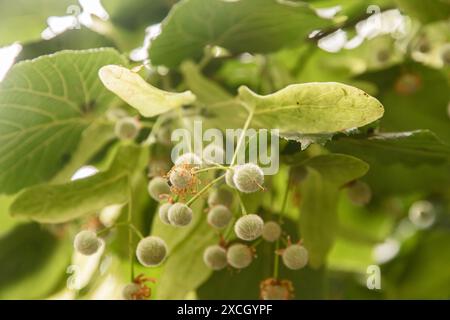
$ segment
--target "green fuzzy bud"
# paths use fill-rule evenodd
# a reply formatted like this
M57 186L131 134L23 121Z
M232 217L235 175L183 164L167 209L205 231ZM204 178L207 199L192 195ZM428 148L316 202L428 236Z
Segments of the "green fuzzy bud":
M220 270L226 267L227 265L227 254L226 250L222 247L218 245L214 245L207 247L204 252L203 257L204 263L210 268L214 270Z
M246 164L235 167L235 172L233 177L233 181L237 189L242 192L246 193L250 193L255 192L262 189L260 188L264 182L264 174L260 167L256 165L251 163Z
M86 230L79 232L75 237L75 239L73 243L75 250L82 254L86 256L88 256L92 255L97 252L101 245L101 242L96 233L92 231Z
M158 212L160 220L165 224L170 225L170 222L168 216L168 212L172 205L171 203L164 203L166 204L162 204L159 209Z
M123 289L122 290L122 295L125 300L137 300L139 299L136 294L139 292L140 288L140 287L138 284L134 283L130 283L126 285L125 285Z
M136 138L138 134L140 129L140 125L137 119L136 119L132 117L124 117L126 118L121 118L116 122L115 127L115 133L118 138L124 140L132 140Z
M245 215L238 219L234 227L234 230L238 238L246 241L250 241L254 240L259 237L262 233L264 224L263 220L258 215L254 214Z
M139 241L136 250L136 255L139 262L143 265L147 267L160 265L164 260L167 254L167 246L164 240L158 237L154 236L149 236Z
M213 189L209 194L207 202L209 207L211 208L217 205L223 205L227 207L230 207L233 201L233 197L232 193L225 189L221 188L217 189Z
M372 195L371 189L369 185L364 182L360 181L355 181L350 185L348 186L347 191L348 196L352 203L356 205L362 206L367 204L370 202Z
M186 205L182 203L175 203L169 208L168 213L168 218L171 224L175 226L181 227L189 225L191 222L193 217L193 213L191 208L190 208Z
M74 247L76 251L84 255L92 255L96 253L101 245L101 241L100 240L97 236L95 232L87 230L85 230L80 232L75 236L74 243Z
M308 259L308 252L303 246L296 244L288 247L283 251L282 258L284 265L288 268L293 270L297 270L302 268L307 265Z
M210 209L208 213L207 218L208 223L213 227L219 229L221 229L227 226L230 221L232 217L232 213L231 212L228 208L223 205L217 205Z
M155 200L157 201L161 201L161 196L170 194L171 193L170 188L165 178L160 177L156 177L151 180L150 181L148 185L148 192L151 197Z
M234 169L228 169L226 172L225 177L225 181L228 186L234 189L236 189L236 186L233 179L234 175Z
M430 202L425 200L414 202L411 206L409 210L409 218L412 223L417 227L421 229L425 229L430 227L434 222L436 218L436 214L434 205Z
M265 223L263 228L262 235L262 236L266 241L271 242L278 240L281 235L281 228L279 224L273 221L268 221L270 222Z
M253 259L253 253L251 249L247 246L242 244L237 243L239 244L234 244L228 248L227 253L227 262L233 267L238 269L242 269L248 267L252 261Z

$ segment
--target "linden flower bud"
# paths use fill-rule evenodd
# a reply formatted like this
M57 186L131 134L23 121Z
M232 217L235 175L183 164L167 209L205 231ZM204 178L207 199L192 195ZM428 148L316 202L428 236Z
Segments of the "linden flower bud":
M137 295L140 289L140 287L138 284L134 283L130 283L126 285L125 285L123 289L122 290L122 295L125 300L140 300Z
M205 163L205 164L210 165L215 163L222 164L224 163L225 155L224 149L221 147L213 143L212 143L208 145L203 149L203 159Z
M233 180L234 173L234 169L230 169L226 171L225 177L225 181L228 186L234 189L236 189L236 186Z
M213 227L219 229L226 227L230 221L232 217L232 213L231 212L228 208L223 205L217 205L210 209L208 213L207 218L208 223Z
M194 180L194 176L189 168L176 166L170 171L169 178L170 183L171 182L172 186L179 190L187 189L191 186L192 186Z
M170 188L165 178L160 177L156 177L151 180L150 181L148 185L148 192L149 194L154 200L159 201L161 200L161 196L164 195L170 194Z
M135 139L138 134L140 129L140 125L137 119L136 119L132 117L124 117L126 118L121 118L116 122L115 127L115 133L117 137L123 140L131 140Z
M166 203L162 205L161 205L158 211L159 217L161 221L165 224L171 225L168 217L168 210L171 208L172 204L170 203Z
M189 225L192 220L193 216L193 213L191 208L190 208L186 205L182 203L175 203L169 208L168 213L168 218L171 224L175 226L181 227Z
M264 174L260 167L256 165L251 163L246 164L242 165L236 167L235 172L233 177L233 181L237 189L242 192L247 193L251 193L260 190L262 185L264 181Z
M247 246L242 244L237 243L239 244L234 244L228 248L227 253L227 262L233 267L238 269L242 269L247 267L248 266L249 266L253 259L253 253L251 249Z
M225 189L215 189L210 192L207 202L210 208L214 207L216 205L223 205L227 207L230 207L232 203L233 199L233 197L232 193Z
M436 214L434 206L431 202L424 200L414 202L411 206L409 210L409 218L414 225L421 229L425 229L431 226L434 222L436 218Z
M139 262L143 265L147 267L153 266L157 266L161 264L165 258L167 254L167 246L164 240L158 237L154 236L149 236L139 241L136 250L136 255Z
M174 163L176 165L195 165L200 166L202 163L202 161L199 156L198 156L194 153L185 153L177 158Z
M76 251L84 255L92 255L96 253L101 245L101 241L100 240L97 236L95 232L87 230L85 230L80 232L75 236L74 243L74 247Z
M281 235L281 228L279 224L273 221L268 221L270 222L265 223L263 228L262 235L262 236L266 241L271 242L278 240Z
M214 270L220 270L226 267L227 263L227 254L226 250L222 247L218 245L214 245L207 247L204 252L203 257L204 263L210 268Z
M364 182L360 181L354 181L347 189L347 193L349 198L353 204L362 206L365 205L370 202L372 195L372 193L369 185Z
M307 265L308 259L308 251L302 246L298 244L296 244L288 247L283 251L282 258L284 265L288 268L293 270L297 270L302 268Z
M238 238L243 239L241 240L251 241L257 238L262 235L264 224L262 218L255 214L248 214L238 219L234 227L234 230Z

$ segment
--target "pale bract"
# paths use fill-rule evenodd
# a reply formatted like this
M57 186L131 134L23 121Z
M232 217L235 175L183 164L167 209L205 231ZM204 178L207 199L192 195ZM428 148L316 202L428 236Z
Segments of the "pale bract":
M359 89L348 85L332 82L318 82L314 83L293 84L272 94L263 96L255 93L245 86L239 87L239 98L248 108L254 108L254 116L251 124L262 128L274 128L279 129L281 133L291 133L310 134L339 132L366 125L382 117L384 110L383 106L378 100Z
M99 71L99 77L106 88L114 93L131 106L138 110L141 115L145 117L152 117L164 113L182 106L190 104L195 101L196 97L191 91L186 91L179 93L168 92L157 88L146 82L139 74L121 66L115 65L109 65L102 67Z

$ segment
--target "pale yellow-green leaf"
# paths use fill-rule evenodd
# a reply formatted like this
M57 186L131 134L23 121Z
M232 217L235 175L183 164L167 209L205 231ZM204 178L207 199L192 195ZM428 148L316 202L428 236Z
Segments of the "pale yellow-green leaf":
M366 125L382 117L384 109L379 101L358 88L339 83L327 82L323 83L310 83L290 85L272 94L264 96L258 95L245 86L239 87L239 98L249 107L255 109L252 125L260 127L278 129L283 133L298 133L305 134L338 132Z
M102 67L99 71L99 76L106 88L114 93L130 105L138 110L144 117L152 117L182 106L190 104L195 101L196 97L192 92L188 91L177 93L169 92L156 88L145 81L139 74L121 66L115 65L109 65Z

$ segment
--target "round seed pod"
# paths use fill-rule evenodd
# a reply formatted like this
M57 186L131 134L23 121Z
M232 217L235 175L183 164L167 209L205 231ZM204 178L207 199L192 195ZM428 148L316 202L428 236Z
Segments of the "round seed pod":
M96 253L101 245L101 241L100 240L97 236L95 232L87 230L85 230L80 232L75 236L74 243L74 247L76 251L84 255L92 255Z
M190 165L195 166L193 165L200 166L201 166L202 162L201 158L194 153L185 153L177 158L174 163L176 165Z
M223 205L216 205L210 209L207 216L207 220L210 225L215 228L220 229L221 229L227 226L230 221L232 217L232 213L231 212L228 208Z
M189 188L192 184L194 180L194 175L192 174L190 169L182 166L175 166L170 172L169 176L169 180L173 187L174 187L181 190Z
M225 189L221 188L217 189L213 189L209 194L207 202L209 207L211 208L217 205L223 205L227 207L230 207L232 203L233 199L233 197L232 193Z
M139 241L136 250L136 255L139 262L143 265L147 267L160 265L164 260L167 254L167 246L164 240L158 237L154 236L149 236Z
M289 291L285 286L279 285L267 285L261 293L261 296L263 300L289 300L290 295L291 295Z
M121 118L116 122L115 127L115 133L118 138L124 140L132 140L136 138L138 134L140 129L140 125L137 119L136 119L132 117L123 117L125 118Z
M367 204L371 201L372 193L370 187L367 183L360 181L354 181L347 189L347 194L351 202L356 205L362 206Z
M125 285L122 290L122 295L125 300L140 300L137 295L140 289L140 287L138 284L134 283L130 283L126 285Z
M264 224L263 230L262 232L262 236L266 241L271 242L278 240L281 235L282 230L279 224L273 221L269 221Z
M161 196L163 195L170 194L170 188L165 178L160 177L156 177L149 181L148 188L148 192L151 197L155 200L157 201L161 201Z
M243 216L236 221L234 228L234 230L238 238L247 241L251 241L257 238L262 235L264 224L262 218L255 214L249 214Z
M175 226L181 227L189 225L192 220L193 216L193 213L191 208L190 208L186 205L182 203L175 203L169 208L168 213L168 218L171 224Z
M214 270L220 270L226 267L227 265L227 254L226 250L222 247L218 245L214 245L207 247L204 252L203 257L204 263L210 268Z
M230 169L226 171L225 177L225 181L228 186L234 189L236 189L236 186L233 179L234 173L234 169Z
M223 164L225 159L225 154L224 149L216 144L212 143L208 145L203 149L203 160L206 165L214 164L215 163L219 164Z
M264 174L260 167L256 165L251 163L246 164L242 165L236 167L235 172L233 177L233 181L237 189L242 192L246 193L250 193L255 192L261 189L261 187L264 182Z
M288 247L283 251L282 258L284 265L288 268L293 270L297 270L302 268L307 265L308 259L308 252L303 246L296 244Z
M436 216L435 207L431 202L424 200L414 202L411 206L409 210L409 218L412 223L417 227L421 229L425 229L430 227L434 223Z
M237 243L239 244L234 244L228 248L227 253L227 262L233 267L238 269L242 269L247 267L248 266L249 266L253 259L253 255L252 251L248 246L241 244Z
M164 203L166 204L162 204L159 209L158 212L160 220L165 224L170 225L170 222L168 216L168 211L172 205L171 203Z

